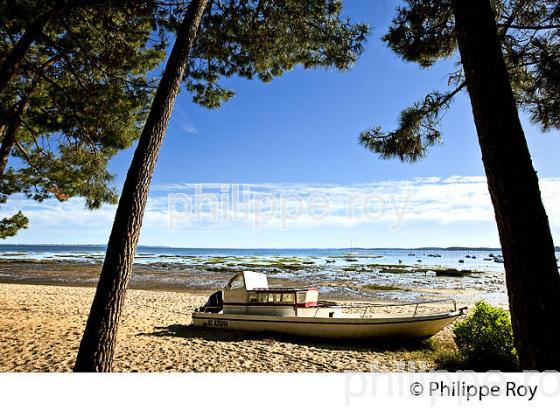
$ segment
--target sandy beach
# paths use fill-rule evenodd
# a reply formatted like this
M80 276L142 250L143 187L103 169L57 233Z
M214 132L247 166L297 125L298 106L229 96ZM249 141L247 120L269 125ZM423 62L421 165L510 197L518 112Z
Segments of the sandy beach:
M435 368L427 345L404 348L386 348L369 345L331 344L327 342L291 339L280 336L244 334L194 328L190 326L192 309L203 303L208 292L200 291L178 292L158 290L143 290L131 289L128 294L123 317L119 331L114 370L124 372L164 372L168 371L191 372L331 372L354 371L391 371L414 370L413 365L425 370ZM32 284L0 284L0 372L64 372L71 371L94 292L92 287L51 286ZM452 338L450 328L435 336L436 340L447 342Z

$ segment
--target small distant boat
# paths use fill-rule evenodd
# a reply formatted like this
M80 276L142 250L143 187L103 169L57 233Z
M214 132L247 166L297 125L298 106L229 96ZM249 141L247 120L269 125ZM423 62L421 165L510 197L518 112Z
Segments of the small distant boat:
M352 251L353 249L352 242L351 240L350 251L350 252L345 253L344 256L344 260L348 262L357 262L358 260L358 256Z
M343 255L345 261L350 262L354 262L358 261L358 255L352 252L348 252Z
M336 261L336 259L332 258L334 259L326 259L326 263L335 263Z
M465 308L457 309L455 301L451 300L409 303L396 305L364 304L344 305L319 300L319 290L312 288L308 289L278 288L269 287L266 275L262 273L246 271L233 277L223 291L218 291L212 294L205 305L195 310L192 316L194 326L200 327L257 332L264 331L307 337L354 340L359 339L385 339L408 340L429 338L454 321L463 314ZM449 309L434 309L439 304L449 304ZM390 309L395 309L395 313L386 313ZM411 312L403 312L407 307ZM376 315L375 309L380 309Z

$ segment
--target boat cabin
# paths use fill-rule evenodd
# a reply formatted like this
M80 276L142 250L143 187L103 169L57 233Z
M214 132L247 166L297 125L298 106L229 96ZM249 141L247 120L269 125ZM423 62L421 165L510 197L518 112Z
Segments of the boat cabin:
M335 309L326 309L318 305L319 292L316 288L305 289L283 288L273 288L269 287L266 275L258 272L245 271L234 276L223 290L223 314L271 315L278 316L302 316L333 317Z

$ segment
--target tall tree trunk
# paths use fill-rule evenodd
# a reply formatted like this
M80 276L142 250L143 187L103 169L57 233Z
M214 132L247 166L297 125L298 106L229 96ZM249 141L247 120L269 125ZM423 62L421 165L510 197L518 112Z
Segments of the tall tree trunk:
M32 44L40 34L50 15L50 13L45 13L39 17L26 28L24 33L16 43L13 48L2 62L0 66L0 93L4 90L16 72Z
M112 2L105 0L57 0L53 2L51 9L40 15L26 27L24 32L12 49L7 55L0 65L0 94L5 89L9 82L13 77L31 46L41 34L44 27L51 18L57 14L66 12L74 8L93 6L103 6L107 7L112 6ZM114 3L118 5L119 1Z
M523 369L546 370L560 370L560 328L557 323L560 312L560 280L549 223L541 198L537 176L533 166L524 133L519 118L515 100L498 38L495 16L490 0L453 0L457 38L482 154L489 190L495 213L505 264L506 278L515 342Z
M185 74L190 54L207 0L192 0L189 4L185 17L177 33L176 40L157 90L155 97L126 178L116 213L100 278L76 361L74 371L111 371L119 321L131 272L141 227L150 184L156 161L170 118L175 101L180 89L180 83Z
M20 101L15 115L9 120L8 125L1 127L6 130L0 130L0 136L2 136L2 142L0 146L0 182L3 178L4 174L6 168L10 153L16 141L17 132L21 124L23 117L26 113L29 107L30 93L33 87L30 90Z
M7 127L5 127L6 130L2 139L2 142L0 146L0 181L3 180L4 173L6 168L10 153L15 143L16 135L17 131L15 127L12 126L11 122Z

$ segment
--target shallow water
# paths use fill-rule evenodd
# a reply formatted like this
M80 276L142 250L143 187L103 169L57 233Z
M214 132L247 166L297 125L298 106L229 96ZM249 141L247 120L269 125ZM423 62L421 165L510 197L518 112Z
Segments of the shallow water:
M397 264L401 261L405 265L436 265L450 267L503 272L503 264L483 260L491 255L501 255L501 251L497 249L473 250L446 250L433 248L420 250L398 249L247 249L205 248L176 248L139 246L135 262L145 264L158 262L175 263L183 263L187 261L217 257L266 260L268 258L303 258L320 263L325 263L327 259L333 258L337 260L332 266L349 266L368 263ZM105 252L105 246L99 245L0 245L0 259L33 259L40 260L44 259L81 261L102 260ZM343 259L344 255L350 252L357 258L358 262L348 262ZM435 254L441 257L428 256ZM461 259L465 263L458 263ZM473 255L477 258L468 258Z
M151 247L139 246L135 264L141 268L133 282L155 286L209 288L221 287L228 277L241 270L257 270L266 272L271 280L290 282L305 286L317 286L323 294L340 296L363 297L372 296L372 291L363 288L368 285L392 286L396 289L373 291L376 297L401 300L417 300L435 294L454 294L457 290L468 291L471 299L484 299L494 303L507 304L503 263L495 262L501 255L500 249L414 249L206 249ZM99 265L103 260L106 247L86 245L77 246L55 245L0 245L0 260L45 261ZM473 273L460 277L436 276L433 269L450 268L473 271ZM58 275L57 281L77 284L92 281L88 279ZM35 273L41 275L40 269Z

